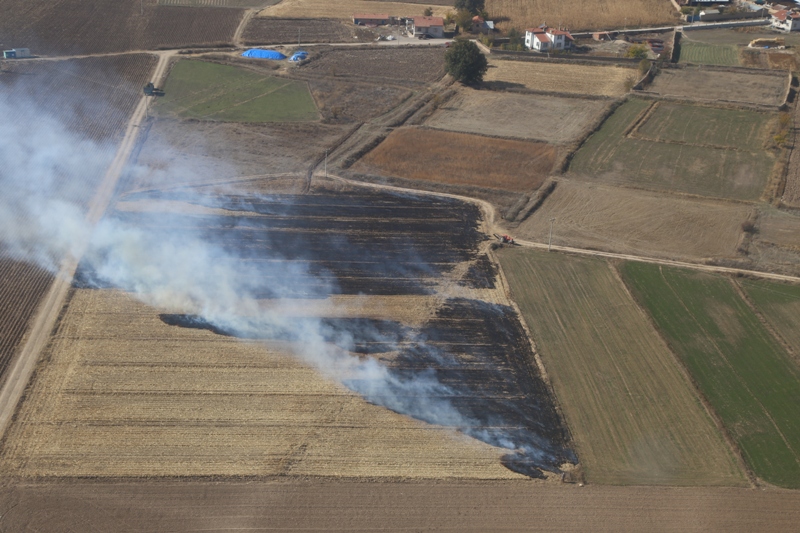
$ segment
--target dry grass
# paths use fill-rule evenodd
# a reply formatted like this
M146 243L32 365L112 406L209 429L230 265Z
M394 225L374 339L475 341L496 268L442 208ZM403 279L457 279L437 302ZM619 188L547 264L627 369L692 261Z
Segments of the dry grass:
M119 292L104 290L76 290L5 444L0 465L4 475L37 476L274 476L279 475L364 477L399 476L415 478L521 478L499 462L503 451L443 428L429 425L369 403L288 355L286 344L245 342L205 331L167 326L158 317L158 312ZM431 306L414 297L404 305L389 301L388 309L414 309L424 315ZM374 305L363 308L366 315L379 313ZM361 306L351 301L352 311L359 315Z
M533 334L576 443L589 482L619 484L709 485L745 485L746 481L733 455L673 355L626 291L621 281L605 261L531 251L511 250L501 252L500 257L514 295Z
M404 128L395 131L382 143L358 163L354 170L438 183L484 187L516 191L529 191L539 187L553 167L556 155L555 147L547 144L512 140L503 140L459 133L413 128Z
M590 124L596 121L609 104L603 101L533 95L527 95L465 89L439 109L424 125L436 128L467 133L486 134L494 136L522 138L558 144L568 143L577 140Z
M515 87L539 91L608 96L619 96L627 92L626 84L637 76L636 69L614 66L595 66L502 60L490 60L489 69L484 79L490 87L502 88Z
M499 25L503 29L514 27L521 29L538 26L544 23L563 26L573 31L596 29L610 29L622 27L643 27L655 25L670 25L676 22L675 10L668 0L626 0L610 2L603 0L561 0L556 2L548 0L486 0L486 8L491 16L503 21Z
M541 207L515 230L515 236L546 243L550 226L550 219L555 218L553 244L595 248L624 253L639 253L661 257L695 259L734 256L741 232L740 224L751 214L751 207L731 203L670 197L657 193L560 179L558 186Z
M648 90L652 92L668 96L714 102L719 100L733 102L750 103L776 106L780 105L788 83L788 76L764 73L716 71L704 68L686 68L684 69L667 69L660 72ZM730 87L736 87L736 91L731 91Z
M268 7L258 13L258 16L271 17L306 18L324 18L352 19L354 13L384 13L394 16L413 16L422 15L427 5L412 3L354 0L338 0L334 2L327 0L284 0L276 5ZM452 7L431 5L434 16L444 16L448 11L452 11Z

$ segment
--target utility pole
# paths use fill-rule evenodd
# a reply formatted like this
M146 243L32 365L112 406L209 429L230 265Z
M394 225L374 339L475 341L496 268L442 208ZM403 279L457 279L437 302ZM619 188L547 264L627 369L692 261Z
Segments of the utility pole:
M550 230L548 246L548 252L552 251L551 250L552 238L553 228L553 224L555 220L555 218L551 218L550 221L551 222L550 226Z
M298 47L300 47L300 28L298 28Z
M328 177L327 172L327 165L328 153L328 149L326 149L325 152L325 161L324 166L325 178L327 178Z

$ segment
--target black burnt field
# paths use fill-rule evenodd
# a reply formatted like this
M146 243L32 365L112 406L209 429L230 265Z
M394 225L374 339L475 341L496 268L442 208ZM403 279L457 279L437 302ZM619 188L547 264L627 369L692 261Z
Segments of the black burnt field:
M114 214L121 223L154 232L166 231L202 241L236 259L242 275L258 280L247 287L253 298L323 298L333 294L393 295L435 295L445 280L470 288L494 288L497 270L490 257L479 250L486 237L480 230L481 212L476 206L451 199L356 190L299 195L204 197L180 192L140 194L126 200L175 200L224 211L231 215L124 211ZM576 462L567 431L557 412L550 391L536 367L532 347L516 313L510 307L467 298L445 297L432 316L414 327L389 319L300 317L279 324L229 320L182 314L160 314L161 321L172 326L208 330L217 334L255 339L301 341L303 333L313 329L323 340L359 357L379 360L389 374L376 394L375 385L354 379L344 384L371 402L430 423L452 425L474 438L508 450L502 462L509 469L533 477L543 477L543 471L557 472L563 462ZM91 266L83 264L75 284L84 287L106 287ZM458 415L441 418L439 405ZM465 273L454 279L454 271Z

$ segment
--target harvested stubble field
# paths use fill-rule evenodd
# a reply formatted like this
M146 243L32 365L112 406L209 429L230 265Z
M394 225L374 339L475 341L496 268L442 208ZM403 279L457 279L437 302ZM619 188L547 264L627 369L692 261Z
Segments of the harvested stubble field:
M300 71L335 77L350 77L362 80L366 79L419 82L434 82L444 77L444 48L438 47L380 47L378 48L334 49L323 51L313 60L300 67Z
M627 0L612 2L601 0L563 0L556 2L545 0L486 0L486 9L499 23L500 29L537 27L545 23L566 27L572 31L615 28L621 26L620 22L624 20L627 28L669 25L675 24L677 17L674 9L668 1L654 0Z
M784 73L735 71L716 70L711 67L701 68L686 67L678 69L663 69L655 79L647 91L665 96L689 100L713 103L719 101L748 104L757 104L777 107L783 104L783 98L789 82L788 78ZM729 89L736 86L735 92Z
M571 174L588 180L650 189L675 191L711 197L756 200L760 197L768 181L775 159L763 147L763 141L740 149L746 141L758 138L766 119L763 114L752 111L738 111L700 107L664 105L633 98L621 105L588 140L574 156L568 168ZM636 126L644 119L642 126L646 133L660 139L656 141L637 138ZM712 125L732 126L737 121L743 121L728 131L724 129L716 131L705 120L711 120ZM674 132L659 130L663 126L678 130ZM708 145L704 141L709 138L716 144ZM649 111L653 112L651 116L644 115Z
M620 96L627 92L626 84L637 77L637 71L631 68L615 66L591 66L571 64L560 64L531 61L500 60L490 59L488 72L483 79L488 87L497 89L514 88L546 92L607 96Z
M553 244L599 249L623 253L637 253L667 258L700 259L711 257L734 257L741 234L741 224L752 214L753 208L744 205L710 200L676 198L653 192L561 179L555 190L542 205L513 231L516 237L547 243L551 219L555 218L553 237Z
M161 113L184 118L241 122L301 122L318 120L319 116L315 103L305 82L259 73L233 66L194 60L182 60L174 65L165 84L165 96L158 99L156 110Z
M398 106L413 94L410 90L384 84L352 83L323 78L309 80L309 86L320 112L327 123L364 122L388 112Z
M123 190L145 189L169 186L180 186L229 181L263 176L305 173L311 161L323 155L326 148L346 133L344 127L313 123L254 124L189 121L158 119L148 131L146 140L136 162L139 171L128 175ZM177 167L186 171L175 173Z
M403 128L396 130L352 168L356 171L445 184L462 185L526 192L538 189L552 169L556 158L555 146L543 143L483 137L474 135L419 128Z
M540 475L537 466L550 468L575 458L567 447L568 437L535 364L531 345L514 311L507 305L435 295L438 285L452 283L480 264L477 246L485 238L478 230L479 208L453 200L351 190L338 195L316 190L312 194L263 197L199 197L186 191L130 196L134 199L154 198L229 211L230 215L182 215L158 210L117 212L119 218L140 227L198 227L213 245L266 265L264 293L252 293L253 298L303 298L283 309L300 321L314 315L334 327L327 341L363 357L379 357L400 380L431 371L453 393L452 406L478 425L474 429L483 441L376 406L292 357L292 337L275 336L243 341L176 308L164 314L133 299L130 295L109 288L83 289L93 273L83 268L54 338L4 444L0 463L5 474L26 477L55 476L295 476L507 479ZM299 266L305 262L312 277L293 286L270 278L271 263L280 257ZM545 457L531 459L485 443L496 437L545 450ZM479 289L503 300L503 291L494 288L494 273L487 271ZM353 343L339 344L347 327L352 327ZM261 306L283 305L286 301L263 299ZM374 302L363 295L379 295Z
M765 206L760 209L759 212L756 236L758 240L797 251L800 251L800 216L795 212L785 210L781 210Z
M408 3L378 0L374 1L362 0L338 0L334 2L327 0L284 0L279 3L269 7L259 12L257 16L288 18L331 18L352 20L353 14L358 13L386 13L392 16L408 17L413 16L421 16L426 7L432 7L434 16L443 16L448 12L453 10L452 5L446 7L433 2L430 6L414 2Z
M144 5L144 16L140 15L140 2L133 0L98 0L91 2L80 0L62 0L51 2L30 2L26 0L11 0L4 3L4 13L0 20L0 31L4 47L28 47L37 55L65 55L173 48L197 45L230 44L244 11L240 9L194 8L159 6L155 0L148 0Z
M639 263L626 263L621 270L623 277L637 299L647 310L673 350L681 359L698 387L720 418L754 473L766 482L788 488L800 488L800 368L739 294L732 281L722 276Z
M712 45L696 42L690 42L685 39L680 42L680 49L679 62L684 63L702 64L728 66L740 66L739 51L735 45Z
M535 340L574 439L588 481L595 483L657 485L746 485L746 479L731 451L672 354L632 299L611 266L603 260L571 257L534 251L503 250L499 256L510 287Z
M212 7L235 8L260 8L280 2L282 0L157 0L158 5L169 6L196 7Z
M557 144L566 144L577 140L598 120L610 104L606 101L506 93L462 89L457 95L438 108L437 112L425 122L426 126L451 131L535 140Z
M301 43L313 43L354 42L356 37L366 38L371 35L373 41L376 34L350 24L346 24L337 19L316 19L300 18L284 19L268 17L254 17L247 24L242 36L244 43L248 45Z

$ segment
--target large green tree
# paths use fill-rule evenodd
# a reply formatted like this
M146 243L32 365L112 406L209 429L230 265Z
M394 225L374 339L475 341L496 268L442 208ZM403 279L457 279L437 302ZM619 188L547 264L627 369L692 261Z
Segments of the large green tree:
M483 11L485 7L485 0L455 0L454 6L456 10L467 10L473 14L477 14Z
M465 40L463 41L455 41L445 54L445 65L446 71L458 81L464 84L471 84L480 83L483 79L484 75L488 69L488 62L485 56L474 42Z

